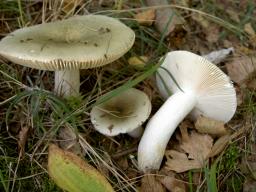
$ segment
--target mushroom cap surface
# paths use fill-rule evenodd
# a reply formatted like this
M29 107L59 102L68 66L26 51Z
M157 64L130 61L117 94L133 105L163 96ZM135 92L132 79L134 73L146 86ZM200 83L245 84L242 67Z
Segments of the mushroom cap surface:
M195 95L197 99L197 103L194 109L192 110L191 115L195 118L201 115L207 117L225 122L229 121L233 116L236 110L237 104L236 97L236 93L232 83L227 75L222 71L218 67L207 60L200 56L187 51L173 51L168 53L164 61L161 66L158 70L157 81L157 85L162 96L166 98L170 97L169 96L165 86L173 93L180 91L179 87L182 89L183 92L189 92ZM173 76L179 86L172 80L170 74ZM165 71L167 70L171 73L169 74ZM161 78L158 78L160 74ZM165 68L166 70L162 69Z
M128 133L132 131L140 126L146 121L150 114L151 110L151 103L147 95L143 92L135 88L131 88L101 104L92 108L90 115L91 115L91 120L96 130L105 135L111 136L115 136L121 133Z
M85 16L75 16L65 20L41 24L16 30L8 35L0 41L0 55L10 60L15 63L23 65L28 67L45 70L57 70L82 69L91 68L107 64L119 58L131 48L134 42L135 36L134 32L128 27L117 19L101 15L87 15Z

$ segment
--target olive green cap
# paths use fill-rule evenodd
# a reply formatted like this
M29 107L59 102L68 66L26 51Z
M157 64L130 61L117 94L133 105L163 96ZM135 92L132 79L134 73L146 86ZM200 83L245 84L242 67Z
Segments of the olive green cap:
M0 55L10 60L15 63L23 65L28 67L45 70L68 70L92 68L105 65L119 58L131 48L135 39L135 34L130 28L116 19L110 17L99 15L87 15L85 16L75 16L65 20L41 24L30 27L26 27L12 32L0 41Z

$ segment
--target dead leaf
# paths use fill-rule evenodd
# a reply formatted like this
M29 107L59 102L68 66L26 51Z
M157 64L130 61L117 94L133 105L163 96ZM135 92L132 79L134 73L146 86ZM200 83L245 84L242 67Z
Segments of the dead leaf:
M164 176L164 177L160 179L160 182L165 186L168 191L173 192L186 192L186 189L185 182L182 181L175 178L174 174L173 176Z
M156 178L154 175L145 175L141 180L142 183L139 191L142 192L164 192L166 191L164 187L162 185Z
M29 129L29 127L25 127L27 126L24 127L23 126L19 132L18 137L18 148L21 155L21 158L24 154L25 150L25 146L27 141Z
M202 167L204 166L202 164L196 160L189 160L186 154L184 153L179 152L174 150L167 150L165 154L167 156L166 169L173 170L178 173L184 172L193 169L198 169Z
M241 57L236 58L231 62L227 63L226 66L228 74L232 80L240 85L244 83L245 83L245 81L249 79L252 74L256 71L256 57L241 56Z
M165 8L157 9L156 12L155 25L157 29L160 33L165 33L163 34L165 37L167 36L174 30L176 25L180 25L184 24L184 20L180 17L177 14L174 10L169 7L170 8ZM155 6L168 5L168 2L165 0L146 0L146 4L149 6ZM167 29L166 27L167 25Z
M189 139L188 129L189 127L191 128L193 126L191 122L188 120L184 120L179 126L179 127L181 134L181 140L184 141L188 141Z
M166 153L167 160L166 164L166 168L169 170L173 170L179 173L184 172L188 170L202 168L204 165L207 159L208 154L210 153L213 142L213 140L210 136L201 134L199 134L193 131L189 137L189 141L182 141L180 148L186 153L179 152L174 150L167 150Z
M74 10L75 10L76 7L80 5L81 5L83 0L62 0L63 2L62 6L62 10L66 13L68 13Z
M155 11L154 9L150 9L145 11L144 11L136 14L134 18L135 18L135 19L139 24L148 26L152 25L153 22L155 18L156 14L155 15Z
M128 59L128 63L132 66L133 66L138 69L142 69L144 68L147 61L149 60L148 57L144 56L133 56L135 57L131 57Z
M198 117L195 124L195 128L201 133L210 134L216 136L221 136L227 134L227 131L224 125L224 122L215 120L201 116L199 117Z
M225 135L221 137L214 143L214 144L211 150L211 151L208 156L209 158L212 157L213 157L219 154L223 151L230 141L231 140L231 136L229 135Z

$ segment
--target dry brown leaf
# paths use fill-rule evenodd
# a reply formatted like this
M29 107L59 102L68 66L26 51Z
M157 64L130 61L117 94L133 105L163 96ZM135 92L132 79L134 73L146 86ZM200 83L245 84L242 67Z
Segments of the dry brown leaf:
M227 134L227 131L224 125L224 122L215 120L201 116L197 118L195 125L195 127L198 131L198 132L212 135L217 136L221 136Z
M185 182L182 181L175 178L174 174L173 176L164 176L164 177L160 179L160 182L165 186L168 191L173 192L186 192L186 189Z
M166 191L164 187L162 185L156 178L154 175L145 175L141 180L142 183L139 191L142 192L164 192Z
M142 25L146 25L148 26L152 25L153 22L155 18L156 14L155 15L155 11L154 9L151 9L144 11L136 14L135 17L134 17L137 22Z
M227 146L231 139L231 136L229 135L225 135L221 137L214 143L214 144L211 150L211 151L208 156L209 158L212 157L216 156L217 155L223 151L226 146Z
M226 66L228 73L228 74L233 81L241 85L242 84L256 71L256 57L253 57L243 56L241 57L236 58L231 62L227 63Z
M189 140L185 141L182 141L181 145L180 146L182 150L186 153L182 153L174 150L167 150L166 153L167 160L166 164L166 168L169 170L173 170L179 173L182 172L189 170L194 169L202 168L207 159L209 153L210 153L213 142L213 140L210 136L201 134L199 134L193 131L189 137ZM188 155L184 154L187 153Z
M176 14L174 10L169 7L170 8L165 8L157 9L156 12L155 25L158 31L166 34L163 34L165 37L169 35L175 28L176 25L180 25L184 24L184 20ZM155 6L168 5L168 1L164 0L146 0L147 5L150 6ZM167 24L169 26L166 28Z
M190 121L186 120L182 122L179 126L180 131L181 133L181 137L182 141L188 141L189 139L188 128L192 126L191 125Z
M25 151L25 147L27 140L29 131L29 127L22 127L20 131L19 130L18 139L18 147L20 154L21 152L21 157L23 156Z
M165 154L167 156L166 169L171 170L173 170L178 173L184 172L193 169L198 169L204 166L198 161L196 160L189 160L186 154L184 153L179 152L174 150L167 150Z

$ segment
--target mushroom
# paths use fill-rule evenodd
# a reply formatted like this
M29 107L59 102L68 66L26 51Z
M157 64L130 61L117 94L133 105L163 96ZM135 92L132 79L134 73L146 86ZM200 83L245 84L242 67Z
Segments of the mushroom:
M154 115L149 121L146 127L138 148L138 164L140 169L145 172L159 169L164 155L165 149L169 140L179 123L191 112L193 118L200 116L200 115L224 122L228 122L233 116L236 110L236 92L228 76L222 72L219 68L202 57L187 51L174 51L168 53L162 65L158 70L159 76L157 76L157 85L160 89L160 93L167 99L163 105ZM167 92L166 87L174 94L170 97Z
M141 125L146 121L150 114L151 110L151 103L147 95L143 92L139 90L134 88L130 88L116 96L103 103L92 108L90 115L91 115L91 120L96 130L105 135L110 136L115 136L121 133L127 133L131 136L136 138L142 135L143 130Z
M131 48L134 42L135 36L134 32L128 27L116 19L110 17L99 15L87 15L85 16L75 16L66 20L58 21L50 23L45 23L30 27L26 27L15 31L3 38L0 43L0 55L10 60L15 63L29 67L38 69L55 71L55 91L58 95L65 96L75 96L79 94L80 80L79 73L79 69L83 69L92 68L105 65L119 58Z

